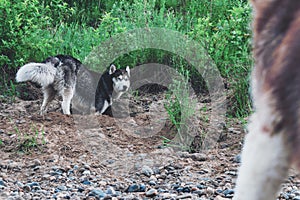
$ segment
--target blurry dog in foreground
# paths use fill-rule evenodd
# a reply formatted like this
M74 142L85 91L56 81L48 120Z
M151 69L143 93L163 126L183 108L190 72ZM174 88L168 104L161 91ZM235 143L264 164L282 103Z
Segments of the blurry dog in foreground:
M16 75L16 81L19 82L30 81L38 83L42 86L43 94L43 102L41 108L41 114L46 113L49 103L54 99L56 95L62 96L62 110L64 114L70 114L70 107L71 101L73 97L77 80L77 74L79 69L82 65L80 61L70 56L64 55L56 55L58 56L49 57L41 63L29 63L21 67L18 71Z
M289 167L293 165L299 169L300 165L300 54L300 0L252 0L254 11L254 49L255 67L252 76L252 89L255 112L252 116L249 126L249 132L246 137L242 155L241 166L239 170L234 200L267 200L276 199L277 193L283 180L287 175Z

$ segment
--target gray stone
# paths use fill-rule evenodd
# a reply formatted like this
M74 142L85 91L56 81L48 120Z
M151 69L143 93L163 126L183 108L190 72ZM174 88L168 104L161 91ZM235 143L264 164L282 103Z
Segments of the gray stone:
M145 193L146 197L153 197L157 195L158 193L156 189L151 189L149 190Z
M152 169L148 166L143 166L142 169L141 173L148 177L149 177L153 174L154 174Z

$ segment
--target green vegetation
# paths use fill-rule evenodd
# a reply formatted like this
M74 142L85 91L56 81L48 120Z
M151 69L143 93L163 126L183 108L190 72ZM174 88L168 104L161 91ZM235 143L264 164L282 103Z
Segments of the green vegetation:
M173 82L170 86L169 91L166 96L166 100L165 107L168 113L169 117L171 121L175 126L178 131L179 135L188 132L188 122L193 115L194 117L195 113L196 102L194 99L194 102L191 96L190 97L191 90L189 82L189 71L182 68L181 71L182 76L183 75L182 80L173 80Z
M190 0L156 0L152 1L138 0L85 1L56 0L52 1L44 0L14 0L1 0L0 5L1 16L0 21L0 67L1 71L0 82L0 92L4 95L12 96L17 95L13 80L18 67L30 61L43 61L48 55L63 54L69 54L83 61L95 47L115 35L139 28L159 27L177 31L202 44L219 69L227 87L229 101L228 116L243 117L249 114L250 106L248 91L248 77L252 62L250 54L251 47L250 18L251 9L247 0L212 0L208 1ZM181 58L168 52L155 49L140 49L119 57L115 62L119 67L128 65L133 67L140 64L154 62L168 65L178 69L184 68L183 73L189 72L190 77L199 78L194 68ZM179 117L174 112L174 118ZM169 111L173 109L171 105Z
M168 113L169 118L176 128L177 132L175 142L178 142L178 144L185 144L183 145L179 145L173 144L173 147L181 148L181 150L191 150L189 143L191 138L189 136L191 125L192 120L193 122L193 117L195 116L196 100L191 97L191 90L189 82L189 71L183 68L178 71L182 74L181 80L173 80L173 82L170 86L166 98L165 107ZM164 139L163 146L172 145Z
M17 147L18 151L25 153L31 153L32 150L41 150L41 147L46 144L45 138L45 134L43 128L42 129L40 132L35 125L31 125L31 131L27 133L24 133L19 130L15 125L15 128L14 126L15 132L18 136Z

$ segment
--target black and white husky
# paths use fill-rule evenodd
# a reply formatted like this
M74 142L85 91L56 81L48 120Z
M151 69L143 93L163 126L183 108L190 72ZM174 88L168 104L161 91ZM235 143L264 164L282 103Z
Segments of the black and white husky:
M76 91L72 100L72 113L77 114L107 114L112 116L111 112L110 107L113 101L119 99L121 95L129 89L130 85L130 70L128 66L124 69L118 69L113 65L109 66L111 67L101 75L100 73L93 71L89 69L83 65L80 69L78 73L76 87Z
M116 69L115 65L111 65L109 69L102 75L98 83L96 91L95 100L95 108L97 113L100 114L106 113L108 110L107 114L112 115L111 111L110 111L112 103L116 100L118 100L124 92L128 91L128 90L130 86L130 69L128 65L125 69Z
M16 81L19 82L31 81L40 84L42 88L44 96L40 114L44 114L47 110L49 103L54 99L56 95L61 95L63 100L61 104L63 113L66 114L70 114L70 107L71 101L73 97L77 80L77 75L79 68L83 65L80 61L70 56L66 55L58 55L49 57L41 63L29 63L21 67L18 71L16 75Z

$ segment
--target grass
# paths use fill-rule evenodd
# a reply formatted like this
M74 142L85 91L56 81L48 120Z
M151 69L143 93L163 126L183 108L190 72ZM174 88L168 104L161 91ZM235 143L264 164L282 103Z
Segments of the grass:
M184 145L181 143L175 143L174 141L163 136L161 136L162 140L162 146L165 147L169 147L180 150L181 151L191 151L191 149L190 145Z
M168 95L167 93L166 98L165 109L166 109L172 124L174 124L177 130L177 134L175 138L176 143L183 144L182 148L190 147L189 143L190 143L191 122L196 112L195 107L196 109L196 101L192 98L191 93L191 89L189 79L190 75L188 70L181 68L181 74L180 79L174 79L172 84L170 85Z
M31 126L31 131L29 132L25 132L25 133L20 131L17 126L14 126L15 134L17 134L18 138L17 139L17 150L24 153L29 154L34 150L38 150L41 151L41 147L45 145L46 143L45 137L45 133L43 127L40 132L37 127L33 124Z

